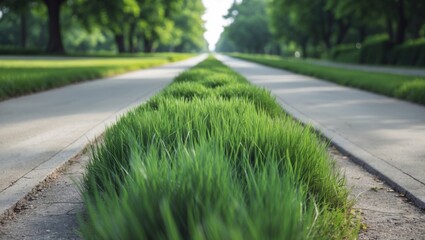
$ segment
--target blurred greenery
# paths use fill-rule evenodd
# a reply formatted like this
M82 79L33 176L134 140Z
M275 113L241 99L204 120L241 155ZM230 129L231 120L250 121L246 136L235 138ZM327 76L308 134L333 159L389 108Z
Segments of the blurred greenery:
M232 51L255 53L262 53L266 52L271 53L274 47L274 41L271 32L268 27L268 18L266 12L266 4L264 0L245 0L240 3L235 2L229 10L225 18L232 22L230 25L225 28L217 45L216 49L219 51L234 52Z
M287 56L323 58L338 61L371 64L391 64L425 66L425 48L423 43L425 38L425 1L421 0L240 0L234 2L225 17L229 23L223 30L215 50L224 52L265 53ZM50 53L114 53L155 52L194 52L207 50L207 45L203 35L205 31L203 16L205 8L201 0L18 0L0 0L0 54L28 54L46 51Z
M89 0L0 0L0 54L28 54L36 52L46 52L51 54L76 53L124 53L164 51L187 52L197 52L207 50L207 45L203 35L205 31L202 18L205 10L201 0Z
M279 0L244 0L234 2L226 17L230 20L230 25L225 28L217 45L217 50L225 52L260 53L278 54L285 56L324 58L338 61L371 64L391 64L425 66L424 59L420 56L425 56L425 13L425 1L421 0Z

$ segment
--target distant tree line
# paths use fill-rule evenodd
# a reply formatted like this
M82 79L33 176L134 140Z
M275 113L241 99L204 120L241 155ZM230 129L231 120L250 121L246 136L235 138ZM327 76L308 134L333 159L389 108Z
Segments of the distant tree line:
M235 1L224 18L232 23L226 27L223 32L216 47L220 51L233 51L257 53L262 53L271 51L275 47L276 43L273 34L268 26L269 22L266 9L266 2L263 0L245 0L240 3Z
M326 54L330 54L335 47L347 44L360 48L361 44L369 42L375 39L385 41L388 47L398 46L414 39L425 38L425 0L420 0L245 0L235 1L226 17L231 23L226 27L216 47L220 51L231 51L263 53L290 54L298 51L303 57L311 56L316 57Z
M131 52L176 51L183 52L198 51L206 49L206 42L203 37L204 31L202 16L205 10L201 0L0 0L0 45L12 45L24 48L35 48L44 49L49 53L62 53L66 50L76 52L97 51L115 49L118 53Z

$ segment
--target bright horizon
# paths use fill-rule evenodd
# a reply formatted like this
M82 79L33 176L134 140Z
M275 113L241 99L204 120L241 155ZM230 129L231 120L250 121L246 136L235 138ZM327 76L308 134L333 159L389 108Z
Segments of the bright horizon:
M203 15L203 19L205 23L206 32L205 32L204 36L207 41L209 45L209 51L215 51L215 46L219 39L220 35L223 31L223 27L226 26L227 22L222 16L226 15L228 10L231 6L234 0L202 0L206 10L205 14Z

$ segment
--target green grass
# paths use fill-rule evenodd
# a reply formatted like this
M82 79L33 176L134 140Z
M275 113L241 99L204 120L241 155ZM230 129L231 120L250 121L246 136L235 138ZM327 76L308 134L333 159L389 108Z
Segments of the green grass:
M84 178L83 193L87 214L81 225L81 235L87 239L352 239L356 237L357 223L350 214L350 205L347 201L347 192L343 178L334 168L327 152L327 144L322 142L309 127L304 127L284 113L269 92L251 85L244 79L218 61L210 58L190 70L183 73L167 88L144 105L127 114L105 132L103 143L93 146L93 155Z
M194 55L188 54L173 54L159 54L135 56L115 57L110 58L104 57L89 57L79 58L65 57L62 59L52 59L40 57L26 58L6 58L0 59L0 100L45 90L87 80L105 77L114 75L129 71L147 68L187 58Z
M411 76L381 73L367 72L356 70L343 69L334 67L320 66L300 60L283 58L276 56L244 54L228 54L231 56L278 68L285 69L293 72L307 75L330 81L338 84L361 89L396 98L425 105L425 79Z

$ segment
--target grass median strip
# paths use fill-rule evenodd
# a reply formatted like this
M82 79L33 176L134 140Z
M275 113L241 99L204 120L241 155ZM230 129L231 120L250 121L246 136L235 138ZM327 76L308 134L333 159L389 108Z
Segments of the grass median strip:
M418 77L392 74L367 72L356 70L343 69L334 67L320 66L303 61L294 59L287 59L276 56L248 54L229 54L230 56L251 61L269 66L288 70L293 72L307 75L334 82L338 84L357 88L400 99L425 105L425 79Z
M87 57L80 58L66 57L58 59L52 59L40 57L26 58L6 58L0 59L0 100L45 90L87 80L110 76L134 70L147 68L184 59L194 55L188 54L173 54L162 54L144 55L141 57L99 57L95 58Z
M334 239L355 238L358 226L351 213L343 178L335 171L327 153L327 146L308 127L304 127L285 114L267 91L250 85L247 81L215 59L209 58L192 69L183 73L168 87L148 102L121 118L117 124L107 129L102 143L94 146L92 160L87 168L83 186L87 216L80 226L84 238L112 239Z

